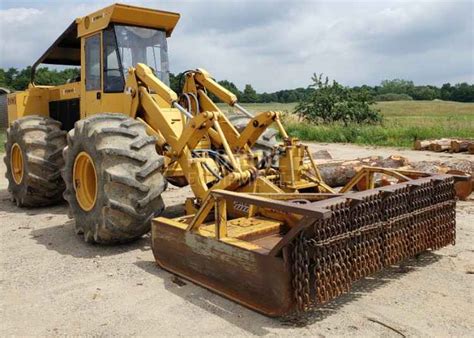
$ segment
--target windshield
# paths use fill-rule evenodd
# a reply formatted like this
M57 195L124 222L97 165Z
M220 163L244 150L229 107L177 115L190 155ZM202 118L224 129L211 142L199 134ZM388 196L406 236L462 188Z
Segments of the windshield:
M166 32L154 29L119 25L114 26L117 44L121 62L125 73L128 68L134 66L138 63L144 63L153 69L160 80L169 86L169 69L167 51Z

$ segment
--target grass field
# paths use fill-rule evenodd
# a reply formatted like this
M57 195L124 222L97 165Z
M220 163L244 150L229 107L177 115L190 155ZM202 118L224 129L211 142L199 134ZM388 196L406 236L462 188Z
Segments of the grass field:
M354 125L344 126L340 124L320 125L311 125L298 120L296 116L292 113L296 104L243 104L246 108L253 112L269 110L279 110L285 113L284 122L289 133L304 140L323 142L343 142L370 145L411 147L415 139L422 139L448 137L474 138L474 103L466 103L439 101L395 101L391 102L380 102L375 104L378 110L379 108L384 118L382 125Z
M296 103L242 104L249 110L253 112L266 111L282 111L284 115L284 122L287 129L290 134L304 140L322 142L343 142L370 145L411 147L415 138L422 139L448 137L474 138L474 103L466 103L439 101L396 101L392 102L382 102L376 103L376 108L381 110L385 121L380 125L354 125L344 126L339 124L323 125L311 125L298 120L293 113ZM0 152L4 152L5 131L0 129ZM233 110L222 103L218 105L225 113Z

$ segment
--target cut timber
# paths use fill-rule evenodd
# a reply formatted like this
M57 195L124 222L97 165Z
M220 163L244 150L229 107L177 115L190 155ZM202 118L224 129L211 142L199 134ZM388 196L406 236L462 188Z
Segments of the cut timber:
M472 143L468 146L468 151L470 154L474 154L474 142Z
M452 140L451 143L451 151L454 152L461 152L466 151L468 150L468 146L472 143L474 143L474 142L471 142L463 140Z
M322 178L325 183L332 187L336 187L343 186L349 182L351 178L355 175L362 166L393 168L399 168L408 165L408 160L401 156L393 155L384 159L382 156L374 156L347 161L334 160L324 161L320 161L316 160Z
M430 146L430 144L434 142L434 140L416 140L414 144L414 149L417 150L427 150Z
M356 174L362 166L379 167L398 169L413 170L438 174L442 174L451 173L461 175L467 175L471 177L471 180L459 182L455 184L457 195L460 199L465 200L472 192L472 188L474 173L474 162L466 159L452 159L445 161L422 161L410 163L406 158L399 156L393 155L386 158L379 156L375 156L346 161L340 160L316 160L323 180L331 187L338 187L346 185ZM383 186L391 183L384 176L379 177L378 185ZM365 185L365 181L361 180L358 186L362 190Z
M472 192L473 190L474 181L471 175L471 179L466 181L459 181L454 183L454 187L456 192L456 196L460 199L463 200L467 200L467 199ZM468 175L462 171L456 170L450 170L446 172L448 173L446 174L460 175Z
M474 178L473 180L474 172L474 161L464 160L452 159L447 161L426 161L414 162L403 169L409 169L432 173L443 173L457 175L467 176L472 179L465 181L459 181L454 184L457 197L462 200L466 200L473 190Z
M447 139L440 139L442 140L437 140L437 141L430 144L430 150L437 152L440 152L445 151L450 149L451 145L451 140Z
M469 160L461 159L451 159L446 161L424 161L414 162L410 163L409 168L410 169L432 173L446 173L451 170L457 170L467 174L474 175L474 162Z
M428 150L438 152L448 151L457 153L460 152L466 152L474 153L474 140L464 139L442 138L444 139L424 140L416 140L414 143L414 150Z

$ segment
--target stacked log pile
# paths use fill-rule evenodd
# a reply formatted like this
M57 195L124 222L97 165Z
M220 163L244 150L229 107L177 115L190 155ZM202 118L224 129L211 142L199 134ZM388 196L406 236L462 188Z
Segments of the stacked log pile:
M444 139L424 140L416 140L414 144L414 150L427 150L431 151L440 152L447 151L456 153L460 152L464 152L474 154L474 140L460 139L456 139L442 138Z

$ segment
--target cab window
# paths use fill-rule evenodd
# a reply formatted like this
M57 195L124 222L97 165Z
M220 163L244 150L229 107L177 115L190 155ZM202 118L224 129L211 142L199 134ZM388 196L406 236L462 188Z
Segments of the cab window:
M124 88L124 77L122 68L120 62L118 50L114 32L111 27L103 32L103 40L104 62L104 92L112 93L123 92Z
M100 55L100 34L95 35L85 39L85 58L86 63L85 67L86 77L86 82L85 86L87 91L97 90L101 90L101 78Z

